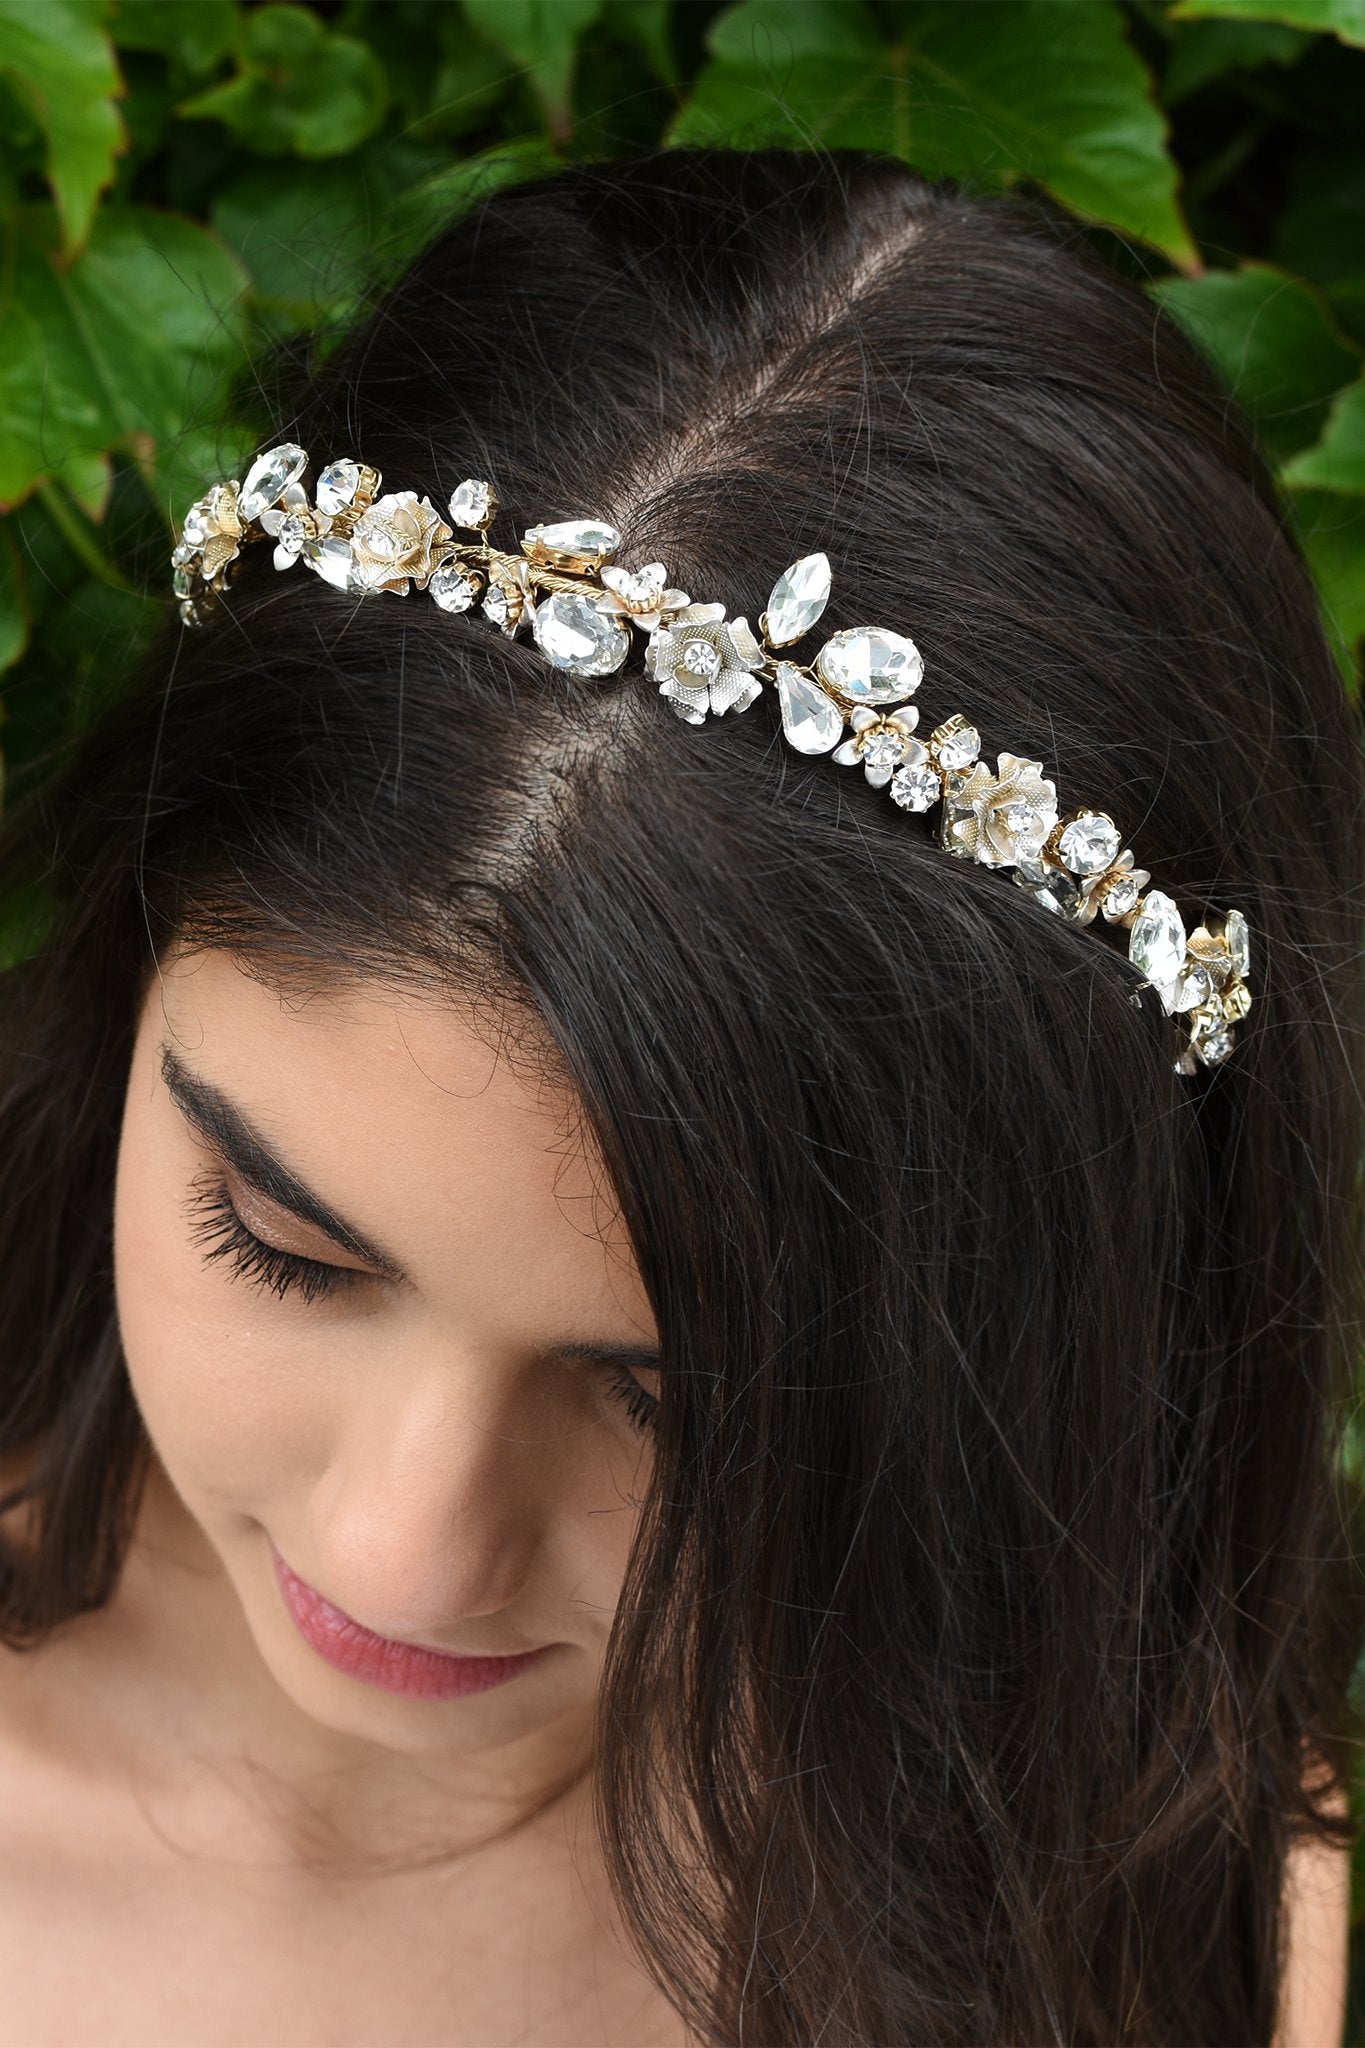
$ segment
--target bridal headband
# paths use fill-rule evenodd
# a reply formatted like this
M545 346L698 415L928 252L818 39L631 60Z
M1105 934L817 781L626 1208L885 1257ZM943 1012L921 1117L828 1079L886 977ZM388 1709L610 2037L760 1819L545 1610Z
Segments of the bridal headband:
M519 556L494 548L486 536L499 507L489 482L467 479L450 495L447 518L410 489L382 495L380 473L351 457L329 461L318 473L311 502L301 483L310 457L291 443L258 455L241 481L219 481L188 510L173 558L174 587L184 622L199 625L228 587L227 571L245 545L270 538L277 571L303 565L350 596L423 591L445 612L474 608L511 638L525 626L548 663L582 677L605 677L620 670L632 652L632 626L645 633L644 669L677 715L688 723L748 707L772 684L786 738L798 751L857 768L907 813L937 812L937 839L949 854L1007 871L1034 902L1082 926L1099 916L1128 930L1128 956L1147 985L1156 990L1167 1014L1183 1019L1175 1071L1187 1075L1226 1059L1250 1006L1248 926L1240 910L1212 913L1189 933L1171 896L1152 888L1108 813L1086 807L1059 813L1055 786L1037 761L999 752L994 774L980 757L980 735L962 714L953 714L921 741L913 697L924 668L913 641L882 626L860 626L831 634L806 664L779 655L811 631L829 599L831 565L823 552L805 556L778 577L754 633L745 620L670 586L661 561L631 571L613 562L622 536L604 521L585 518L526 528Z

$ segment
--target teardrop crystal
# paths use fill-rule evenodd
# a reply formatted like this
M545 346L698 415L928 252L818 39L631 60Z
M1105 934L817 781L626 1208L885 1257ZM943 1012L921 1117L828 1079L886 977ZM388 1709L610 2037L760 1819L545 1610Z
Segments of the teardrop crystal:
M906 637L879 627L861 627L835 633L815 656L814 667L820 678L855 702L890 704L908 699L917 688L923 673L923 661L914 643Z
M839 743L844 727L843 713L823 689L791 663L778 662L776 672L776 686L780 703L782 722L787 739L798 751L813 755L828 753Z
M338 538L308 539L304 545L302 558L321 578L341 591L353 591L358 587L352 580L354 561L350 541Z
M587 569L595 566L619 549L621 536L617 529L603 521L595 519L581 519L534 526L522 534L522 550L534 561L548 560L554 566Z
M599 610L591 597L579 592L554 592L538 605L532 618L532 637L552 664L571 673L598 677L618 670L627 657L631 642L630 628L618 619Z
M276 504L289 484L296 482L309 461L306 452L295 444L282 444L258 456L247 472L239 499L238 510L243 523L259 518L261 513Z
M770 647L787 646L802 636L822 614L828 601L831 585L830 564L827 555L821 552L800 559L786 570L775 583L760 624Z

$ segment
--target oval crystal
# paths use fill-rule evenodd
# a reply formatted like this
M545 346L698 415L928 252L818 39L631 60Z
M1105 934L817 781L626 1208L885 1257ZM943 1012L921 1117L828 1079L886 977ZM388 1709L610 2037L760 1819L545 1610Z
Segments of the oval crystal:
M580 592L554 592L536 607L531 622L533 639L553 665L568 672L591 676L607 675L620 668L630 651L630 628L619 620L600 611L590 597Z
M238 504L239 515L244 523L259 518L261 512L275 505L287 487L299 478L307 464L307 453L295 444L282 444L259 455L250 467L244 480Z
M883 628L865 627L844 630L832 636L815 656L814 667L821 679L855 702L888 704L906 699L914 693L922 677L924 663L912 640Z
M785 646L801 637L816 621L825 609L831 589L831 573L828 557L821 552L800 559L789 567L776 582L768 600L768 607L760 622L765 637L771 647Z
M776 671L776 683L784 732L790 744L803 753L814 755L827 753L837 745L843 732L844 717L840 708L819 685L803 674L794 663L779 662Z
M617 529L602 521L589 519L558 522L526 529L522 537L523 551L534 561L547 560L556 566L591 568L619 549L621 537Z
M1146 979L1157 988L1168 1014L1174 1013L1187 947L1186 931L1173 901L1161 891L1152 890L1144 897L1141 911L1130 929L1129 957Z

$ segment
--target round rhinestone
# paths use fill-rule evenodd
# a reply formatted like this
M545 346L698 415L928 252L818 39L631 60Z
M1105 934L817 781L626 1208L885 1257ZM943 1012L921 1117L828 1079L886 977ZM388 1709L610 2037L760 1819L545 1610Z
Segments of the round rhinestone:
M927 763L900 768L893 774L888 786L893 800L901 807L914 812L925 812L940 799L941 789L940 777Z
M694 637L686 643L677 668L687 674L709 680L718 674L722 665L720 653L711 642Z
M428 590L439 608L453 613L468 609L476 595L476 588L463 571L451 564L444 564L436 569L429 580Z
M1060 855L1067 868L1082 877L1100 873L1114 861L1120 851L1120 838L1113 821L1103 814L1083 812L1065 827L1058 842Z
M300 514L290 514L281 521L277 537L277 545L290 555L295 556L302 552L305 542L309 536L307 524Z
M975 728L968 726L947 735L938 745L938 758L946 769L963 769L968 767L977 759L980 749L980 736Z
M863 762L874 769L892 769L900 762L905 748L905 741L892 732L883 730L874 732L861 749Z
M1102 900L1102 908L1107 918L1114 920L1128 915L1135 909L1139 898L1138 884L1132 876L1124 876L1115 881L1106 892Z

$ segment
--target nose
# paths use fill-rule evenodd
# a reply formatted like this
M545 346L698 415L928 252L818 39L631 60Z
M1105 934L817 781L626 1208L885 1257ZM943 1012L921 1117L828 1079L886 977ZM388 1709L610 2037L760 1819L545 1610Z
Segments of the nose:
M362 1624L382 1635L426 1641L439 1647L493 1650L492 1631L476 1624L527 1607L526 1593L551 1515L554 1474L563 1464L548 1441L553 1427L539 1402L513 1390L512 1376L471 1360L443 1359L439 1371L405 1373L385 1387L377 1365L374 1394L357 1405L316 1488L308 1521L312 1569L328 1576L317 1588Z

